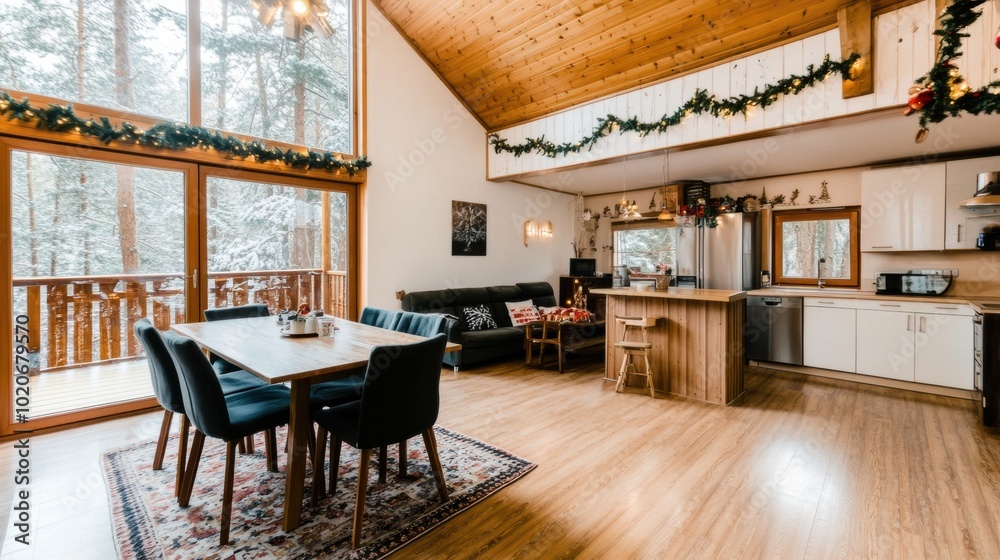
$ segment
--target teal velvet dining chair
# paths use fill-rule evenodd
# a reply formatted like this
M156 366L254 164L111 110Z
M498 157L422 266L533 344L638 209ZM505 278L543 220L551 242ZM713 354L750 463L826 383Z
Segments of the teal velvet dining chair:
M369 307L365 307L362 312L359 322L363 324L369 325L392 330L394 329L399 319L401 312L399 311L382 309Z
M316 498L322 497L320 481L324 473L324 449L329 432L331 441L329 485L331 494L335 494L342 442L358 448L360 457L352 534L352 548L360 546L371 450L407 439L419 434L423 437L440 499L447 502L448 494L433 429L438 416L441 365L447 341L445 334L439 334L427 340L407 345L376 346L372 349L360 399L314 413L314 420L319 426L316 451L313 455L313 487Z
M310 404L313 411L328 407L335 406L359 399L364 381L364 370L359 370L344 378L316 384L311 387ZM369 307L364 307L359 322L368 325L391 330L395 330L403 312Z
M204 317L206 321L213 321L259 317L265 317L270 316L270 312L267 306L263 304L249 304L240 306L214 308L204 310ZM239 366L231 363L211 353L209 357L213 367L217 373L224 374L240 370Z
M277 473L276 427L288 423L290 415L290 390L283 385L270 385L229 395L223 393L219 379L227 376L217 376L208 360L194 341L168 332L164 337L165 345L179 374L181 394L187 416L196 428L182 486L178 498L179 505L184 508L189 505L205 440L208 436L226 442L226 462L220 522L220 546L228 543L232 510L234 474L237 444L246 437L260 431L265 431L265 436L268 470Z
M430 337L444 332L445 324L445 317L441 315L409 312L402 312L394 328L398 332L403 332L426 337Z
M180 424L178 456L174 493L177 497L183 479L189 427L189 420L185 413L178 374L160 333L146 317L137 321L133 328L135 335L146 355L155 397L164 410L162 421L153 463L153 470L161 470L171 423L174 413L180 415ZM224 395L228 395L268 385L264 381L244 371L240 370L220 377L220 386Z

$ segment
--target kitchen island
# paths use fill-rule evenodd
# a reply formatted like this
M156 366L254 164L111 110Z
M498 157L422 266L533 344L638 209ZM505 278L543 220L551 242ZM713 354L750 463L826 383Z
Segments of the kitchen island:
M590 292L607 296L607 313L605 377L615 380L624 354L613 345L621 335L621 328L614 324L614 316L631 316L660 317L655 327L650 329L649 336L652 347L650 355L654 388L657 392L674 394L722 405L731 403L743 394L744 388L744 329L746 292L672 287L669 291L638 291L632 288L597 289Z

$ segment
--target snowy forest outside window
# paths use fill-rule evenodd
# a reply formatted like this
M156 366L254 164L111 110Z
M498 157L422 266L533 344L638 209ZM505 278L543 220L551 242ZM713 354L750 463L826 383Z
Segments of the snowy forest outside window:
M187 181L195 169L191 166L129 156L114 156L103 159L86 159L16 148L10 151L11 241L13 276L11 302L15 325L23 325L19 366L31 381L31 406L22 414L32 419L152 396L152 387L139 342L131 329L144 316L162 331L189 319L185 286Z
M855 287L859 285L859 248L858 211L856 207L842 210L810 210L780 211L774 213L774 282L780 284L801 284L816 285L819 279L832 286L848 286Z
M284 39L281 24L267 29L256 20L249 0L200 0L194 3L200 16L200 51L194 66L190 65L188 0L5 0L0 3L0 88L37 94L71 102L107 108L120 113L144 115L160 120L183 122L251 136L344 153L352 153L352 69L350 0L328 0L328 20L336 32L328 39L318 33L304 33L299 42Z
M665 269L676 270L676 244L678 228L665 226L656 223L652 224L623 224L614 226L614 266L626 265L644 273L664 273Z
M329 315L348 317L348 269L350 265L349 234L349 199L347 193L304 188L264 181L250 181L210 175L207 179L208 197L208 257L209 307L222 307L252 303L266 303L274 314L283 309L294 309L304 303L312 309L322 309Z

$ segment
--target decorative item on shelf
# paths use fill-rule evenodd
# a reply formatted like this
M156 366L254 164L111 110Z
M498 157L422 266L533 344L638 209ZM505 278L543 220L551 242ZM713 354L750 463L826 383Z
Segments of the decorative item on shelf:
M710 187L707 183L700 182L696 183L685 184L683 187L683 204L690 206L697 205L699 200L702 199L708 200L711 196Z
M773 197L770 202L773 207L781 206L785 205L785 197L782 193Z
M800 192L797 188L792 191L789 201L789 205L792 206L797 206L797 197L798 199Z
M720 99L703 89L697 89L693 96L670 113L650 122L640 122L636 116L624 118L609 114L604 117L597 118L597 125L590 134L575 142L554 143L542 137L525 139L521 144L512 144L494 132L488 136L495 153L507 152L516 157L533 152L543 156L552 158L563 155L588 151L600 140L616 131L622 134L634 132L644 137L655 132L661 134L688 118L706 114L726 119L739 115L745 116L755 107L766 108L782 96L796 95L820 83L828 77L839 74L843 79L848 79L853 65L861 56L855 53L842 61L834 61L827 55L819 66L809 64L804 75L791 75L774 83L755 88L752 94L727 97Z
M819 196L810 195L809 200L809 204L823 204L830 203L831 199L828 190L828 184L826 180L821 183L821 192Z
M370 162L363 156L353 160L345 160L333 152L325 152L284 150L269 146L259 140L245 141L233 136L223 136L220 132L181 123L159 123L144 130L129 122L113 125L108 117L82 118L77 115L71 106L49 105L44 108L36 108L26 99L17 102L7 91L0 91L0 116L30 124L47 131L74 134L95 138L107 145L113 142L170 150L198 149L215 151L227 157L249 159L259 163L279 162L296 169L334 171L343 170L352 175L371 166Z
M938 123L949 117L955 117L964 112L973 115L1000 113L1000 80L995 80L977 89L972 89L960 74L956 62L962 55L962 41L971 35L966 31L982 16L983 10L975 10L987 0L955 0L942 11L939 25L934 34L940 38L934 64L930 70L916 81L909 91L908 107L904 111L904 116L920 112L919 122L920 126L915 138L916 143L924 142L929 132L928 124Z
M694 218L694 226L699 227L715 228L718 224L717 219L718 214L737 211L737 200L727 195L719 198L703 199L698 199L694 205L683 205L679 207L677 215L678 225L683 226L690 225L691 218Z
M527 248L529 238L551 238L553 234L551 221L544 222L531 220L526 220L524 224L524 244Z
M334 30L327 19L329 10L323 0L251 0L250 4L259 22L269 29L277 18L277 13L281 10L285 38L294 41L299 41L303 31L311 31L318 30L326 38L332 37Z
M756 195L748 194L736 199L735 204L735 211L740 212L756 212L760 210L760 204Z
M762 186L762 193L759 199L759 202L762 207L771 203L766 194L766 186Z

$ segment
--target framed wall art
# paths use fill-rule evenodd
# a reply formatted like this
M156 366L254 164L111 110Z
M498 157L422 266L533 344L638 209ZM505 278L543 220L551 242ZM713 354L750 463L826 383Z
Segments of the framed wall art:
M487 208L485 204L457 201L452 201L452 256L486 256L487 229Z

